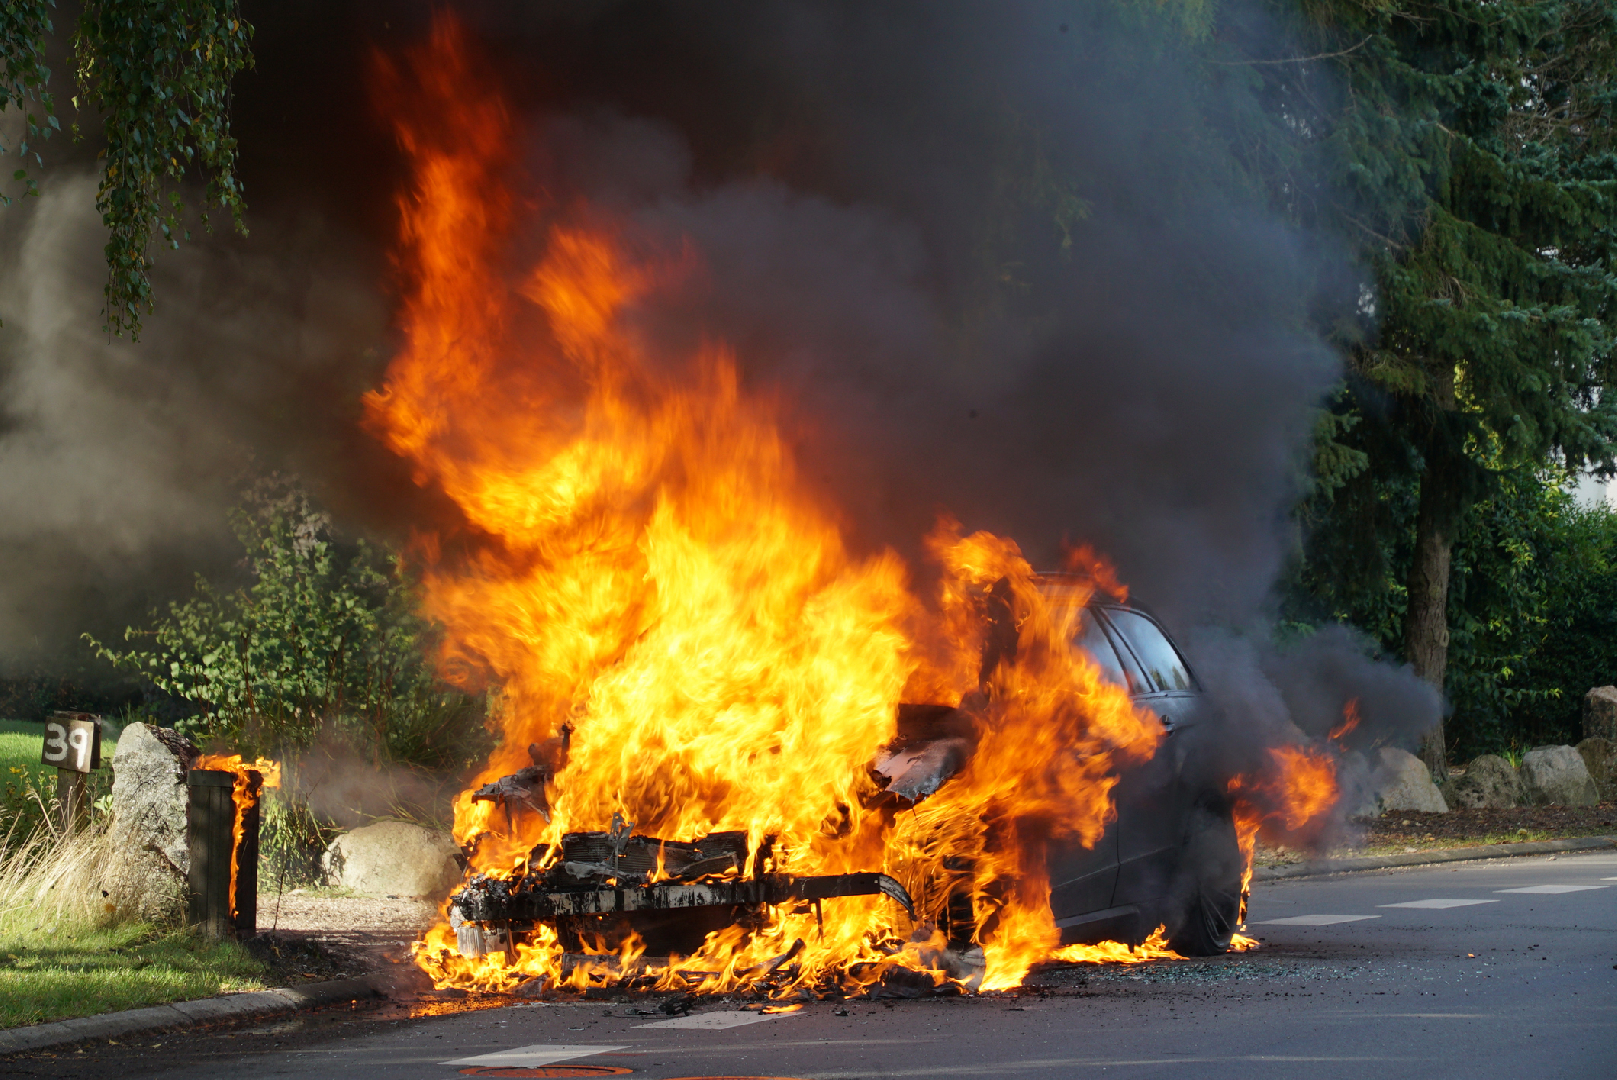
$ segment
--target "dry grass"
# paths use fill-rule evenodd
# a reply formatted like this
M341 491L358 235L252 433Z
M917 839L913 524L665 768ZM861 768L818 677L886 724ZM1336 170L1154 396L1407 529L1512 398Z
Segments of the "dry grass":
M0 863L0 1028L263 987L264 967L237 943L209 941L185 929L159 926L140 918L142 882L121 875L104 825L98 823L66 832L47 824L25 838L7 837Z

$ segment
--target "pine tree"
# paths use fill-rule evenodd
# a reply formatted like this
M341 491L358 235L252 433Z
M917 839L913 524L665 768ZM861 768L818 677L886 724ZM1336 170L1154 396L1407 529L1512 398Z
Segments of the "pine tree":
M1617 434L1617 395L1601 395L1613 373L1617 323L1617 144L1617 5L1597 0L1442 0L1429 4L1365 5L1335 1L1315 7L1271 9L1308 46L1290 57L1245 55L1221 62L1244 70L1290 149L1283 196L1300 216L1347 239L1368 273L1359 324L1338 324L1350 374L1324 454L1383 475L1409 474L1417 493L1401 630L1403 654L1418 674L1443 688L1448 657L1450 563L1460 521L1504 469L1558 458L1566 467L1612 468ZM1442 727L1430 734L1422 753L1434 771L1446 763ZM1224 52L1260 38L1249 27L1225 26ZM1387 542L1361 528L1363 553ZM1355 526L1338 515L1333 527L1349 532ZM1296 184L1312 168L1315 184Z

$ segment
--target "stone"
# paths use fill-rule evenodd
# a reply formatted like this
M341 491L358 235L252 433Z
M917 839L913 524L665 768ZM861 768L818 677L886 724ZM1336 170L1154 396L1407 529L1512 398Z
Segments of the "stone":
M111 794L110 855L107 871L107 890L115 907L155 921L171 921L183 914L186 877L189 867L187 835L188 792L185 778L199 750L177 732L137 722L123 728L112 763L114 777Z
M1592 737L1585 739L1576 746L1596 787L1602 801L1617 801L1617 742L1606 738Z
M1373 758L1372 783L1381 812L1403 810L1444 813L1449 809L1425 764L1414 755L1406 751L1390 747L1381 747Z
M1524 754L1520 770L1528 804L1574 807L1595 805L1599 800L1598 790L1579 752L1572 746L1539 747Z
M425 897L437 900L445 897L462 879L459 848L448 833L404 822L386 820L337 836L321 861L328 882L369 896Z
M1516 769L1505 759L1496 755L1482 755L1472 760L1466 767L1464 775L1445 784L1441 790L1450 808L1505 809L1522 805L1525 798L1523 783Z
M1604 686L1591 689L1586 693L1583 703L1583 734L1585 738L1601 738L1617 742L1617 686Z

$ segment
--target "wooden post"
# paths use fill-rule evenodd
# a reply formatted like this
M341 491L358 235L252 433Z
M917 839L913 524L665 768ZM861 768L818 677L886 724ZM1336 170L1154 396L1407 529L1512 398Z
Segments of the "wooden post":
M193 769L187 774L188 794L189 904L188 909L189 921L210 937L223 938L234 934L230 900L231 870L234 845L233 829L236 811L233 796L235 774L229 771Z
M241 842L235 847L235 889L231 900L235 914L233 924L238 937L244 939L256 935L257 872L259 855L260 809L264 775L256 770L245 770L247 805L237 810L242 816Z
M64 832L72 831L82 824L88 812L86 774L100 767L100 718L91 713L54 712L47 720L41 758L43 764L56 766L58 771L57 796L61 827Z
M61 828L64 832L72 831L83 822L87 809L87 787L85 774L71 769L58 768L57 797Z

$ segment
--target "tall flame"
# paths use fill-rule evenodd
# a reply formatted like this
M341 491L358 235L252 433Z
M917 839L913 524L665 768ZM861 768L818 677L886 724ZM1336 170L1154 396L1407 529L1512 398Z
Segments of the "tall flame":
M498 876L569 831L607 829L617 815L642 834L687 841L723 829L744 831L755 855L770 836L775 870L818 874L883 869L909 883L955 879L969 897L988 988L1013 986L1057 945L1042 851L1047 838L1093 844L1106 828L1119 769L1151 757L1162 727L1069 643L1093 587L1122 593L1108 566L1086 548L1072 556L1087 582L1049 599L1014 542L943 521L928 543L943 583L930 606L910 593L905 565L892 552L857 556L844 544L836 513L801 484L774 398L743 385L734 355L721 343L669 358L635 331L634 308L683 273L685 258L648 255L633 231L584 207L517 197L511 114L473 61L456 23L440 19L424 49L375 64L383 102L410 102L392 117L414 177L399 203L402 347L366 408L375 431L455 503L483 540L470 557L441 558L434 537L422 539L426 610L446 631L443 671L468 683L487 677L501 686L500 743L476 783L514 772L571 734L543 799L549 817L459 797L454 831L479 871ZM720 990L745 985L763 969L802 984L834 968L855 984L894 964L932 973L942 934L917 934L883 898L841 898L816 913L774 908L766 925L714 932L696 957L670 960L660 985ZM910 813L883 816L868 764L894 736L899 701L967 703L978 746L963 773ZM539 974L563 984L636 963L634 941L573 968L547 927L511 952L467 960L450 954L453 935L440 926L419 955L439 981L496 989ZM996 603L1008 613L998 663L985 673L983 609ZM919 925L936 925L947 895L917 887ZM510 237L532 237L526 264Z

